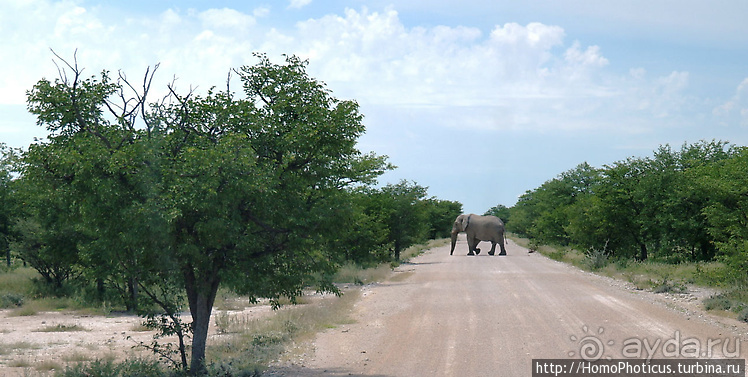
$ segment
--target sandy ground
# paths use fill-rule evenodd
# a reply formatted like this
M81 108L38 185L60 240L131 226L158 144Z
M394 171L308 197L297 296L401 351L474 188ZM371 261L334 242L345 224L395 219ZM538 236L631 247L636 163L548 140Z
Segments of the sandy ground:
M319 334L311 346L314 350L313 357L307 355L303 361L280 363L266 374L273 376L488 376L531 376L531 361L536 358L579 359L584 351L586 358L621 358L632 355L638 340L641 358L670 356L673 351L689 358L696 352L701 357L745 357L748 352L748 324L704 313L699 306L699 298L711 294L702 290L694 290L687 294L657 294L637 290L627 283L581 271L510 243L507 257L481 255L474 257L465 256L467 248L463 238L452 257L447 246L434 249L402 266L391 281L366 287L352 314L355 322ZM648 352L645 345L658 345L653 352Z
M154 357L152 352L136 346L141 343L151 344L154 332L141 327L142 318L127 314L104 316L81 315L69 312L44 312L29 316L11 316L12 310L0 310L0 376L26 376L28 371L43 372L77 362L111 358L118 361L134 357ZM227 312L231 315L247 319L259 318L272 312L269 305L257 305ZM214 310L209 336L209 341L225 336L217 333L215 317L220 311ZM162 339L176 343L176 337ZM190 320L189 314L184 314L186 322ZM65 331L50 331L50 329L61 329Z
M623 358L624 343L631 340L659 344L653 357L663 357L663 345L667 342L679 344L699 342L701 356L746 358L748 351L748 324L705 313L700 306L700 299L714 293L696 289L686 294L657 294L637 290L628 283L581 271L510 243L507 257L481 255L474 257L465 256L467 248L463 236L453 257L447 246L434 249L397 268L391 280L363 287L361 297L350 313L354 323L339 326L319 334L313 341L297 347L267 372L268 376L488 376L531 376L531 360L535 358L578 359L593 339L593 356ZM150 352L131 348L139 342L150 343L153 333L140 329L140 318L133 316L85 316L67 313L42 313L27 317L9 317L10 310L0 311L0 376L24 375L24 367L35 367L108 357L119 359L139 354L147 357ZM255 306L233 313L248 317L267 315L270 311L267 306ZM46 328L57 326L79 326L79 331L43 332ZM210 340L219 337L212 319ZM643 346L641 358L650 356Z

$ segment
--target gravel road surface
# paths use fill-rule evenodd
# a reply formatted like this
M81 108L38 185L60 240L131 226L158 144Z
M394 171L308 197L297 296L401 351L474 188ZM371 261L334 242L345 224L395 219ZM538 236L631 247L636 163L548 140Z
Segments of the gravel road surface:
M293 365L279 366L267 373L272 376L530 376L532 358L556 359L648 357L732 357L745 358L748 351L748 328L744 323L707 314L698 309L697 290L685 295L667 295L635 290L626 283L588 273L528 251L510 241L505 257L482 255L472 257L466 256L467 247L463 234L452 257L447 246L433 249L398 268L393 278L386 282L365 287L362 296L351 314L356 323L338 327L319 334L313 343L314 354ZM488 251L489 243L482 243L480 247Z

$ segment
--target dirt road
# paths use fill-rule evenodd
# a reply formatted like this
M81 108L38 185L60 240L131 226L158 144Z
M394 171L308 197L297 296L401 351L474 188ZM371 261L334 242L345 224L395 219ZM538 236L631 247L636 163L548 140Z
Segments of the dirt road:
M745 358L748 350L747 326L736 321L716 318L698 310L697 291L687 295L666 295L634 290L625 283L583 272L510 243L507 257L481 255L474 257L465 256L467 247L463 238L458 245L454 256L450 256L448 246L432 250L400 267L392 280L366 288L352 315L356 323L335 328L320 334L314 342L314 357L303 361L303 365L280 367L267 374L316 376L339 375L374 376L531 376L531 360L535 358L579 359L582 351L586 358L618 358L636 356L637 344L640 358L669 356L734 357Z

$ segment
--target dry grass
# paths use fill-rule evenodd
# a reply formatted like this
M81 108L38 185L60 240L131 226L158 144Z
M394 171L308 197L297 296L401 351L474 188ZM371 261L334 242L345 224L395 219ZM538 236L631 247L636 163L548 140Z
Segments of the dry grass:
M56 361L50 360L45 360L35 363L33 366L34 369L38 371L45 372L49 372L53 371L62 370L64 366L60 363Z
M260 369L287 352L294 349L293 344L303 344L321 330L335 327L341 324L350 323L349 313L360 292L355 289L346 291L341 297L326 297L307 304L284 306L272 315L259 319L252 319L245 314L232 314L228 312L219 313L216 320L220 332L230 336L210 346L208 350L208 360L221 360L212 367L231 368L239 368L245 370Z
M431 240L424 244L414 245L402 251L401 256L402 261L407 261L412 258L416 257L422 254L426 251L431 249L447 245L452 241L448 238L441 239Z
M40 346L33 343L22 341L23 342L4 343L0 343L0 355L8 355L20 350L38 349L42 348Z
M28 368L32 367L32 363L29 359L25 357L20 357L22 358L17 358L12 360L7 363L8 366L12 368Z
M383 264L373 268L362 269L351 262L342 266L334 277L334 281L338 283L343 283L363 285L383 280L387 278L392 271L392 268L387 264Z
M56 325L46 326L34 332L68 332L85 331L89 330L77 324L72 325L58 324Z
M85 362L93 360L93 358L91 355L76 351L72 353L64 355L62 358L63 361L68 362Z
M215 370L260 370L272 361L293 359L299 354L310 351L307 347L311 339L320 331L351 322L349 315L355 302L359 299L361 291L357 289L347 289L341 297L328 297L321 299L308 299L306 304L285 306L270 316L260 319L253 319L244 314L233 314L225 308L216 315L215 322L218 332L226 337L208 347L208 360L220 360L209 367ZM363 269L353 264L347 264L340 269L333 280L337 283L362 285L390 279L396 281L407 279L413 272L404 272L393 275L392 266L388 264L383 264L374 268ZM447 239L442 239L408 248L401 253L402 260L406 261L417 256L430 249L446 245L451 241ZM223 299L225 303L236 299L227 293ZM223 303L220 307L233 309L232 305Z
M414 274L414 272L410 271L405 271L403 272L399 272L392 275L388 280L388 281L393 282L401 282L405 280Z
M144 325L143 324L142 322L134 324L130 327L130 331L139 332L144 332L151 331L151 329Z

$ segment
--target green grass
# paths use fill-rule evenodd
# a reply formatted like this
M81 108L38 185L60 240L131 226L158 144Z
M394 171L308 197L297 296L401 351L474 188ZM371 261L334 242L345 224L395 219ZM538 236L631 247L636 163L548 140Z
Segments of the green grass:
M110 358L97 360L89 362L81 362L65 368L58 369L54 375L57 377L79 377L102 376L111 377L140 376L157 377L178 376L178 374L167 372L159 362L154 360L140 359L131 359L116 363Z
M38 274L33 268L17 268L0 272L0 309L16 308L20 307L32 297L34 290L34 286L33 279L38 278Z
M29 267L20 267L22 268L17 268L7 271L0 272L0 294L5 293L13 293L27 296L31 296L34 292L34 288L33 279L38 279L40 276L37 271Z

